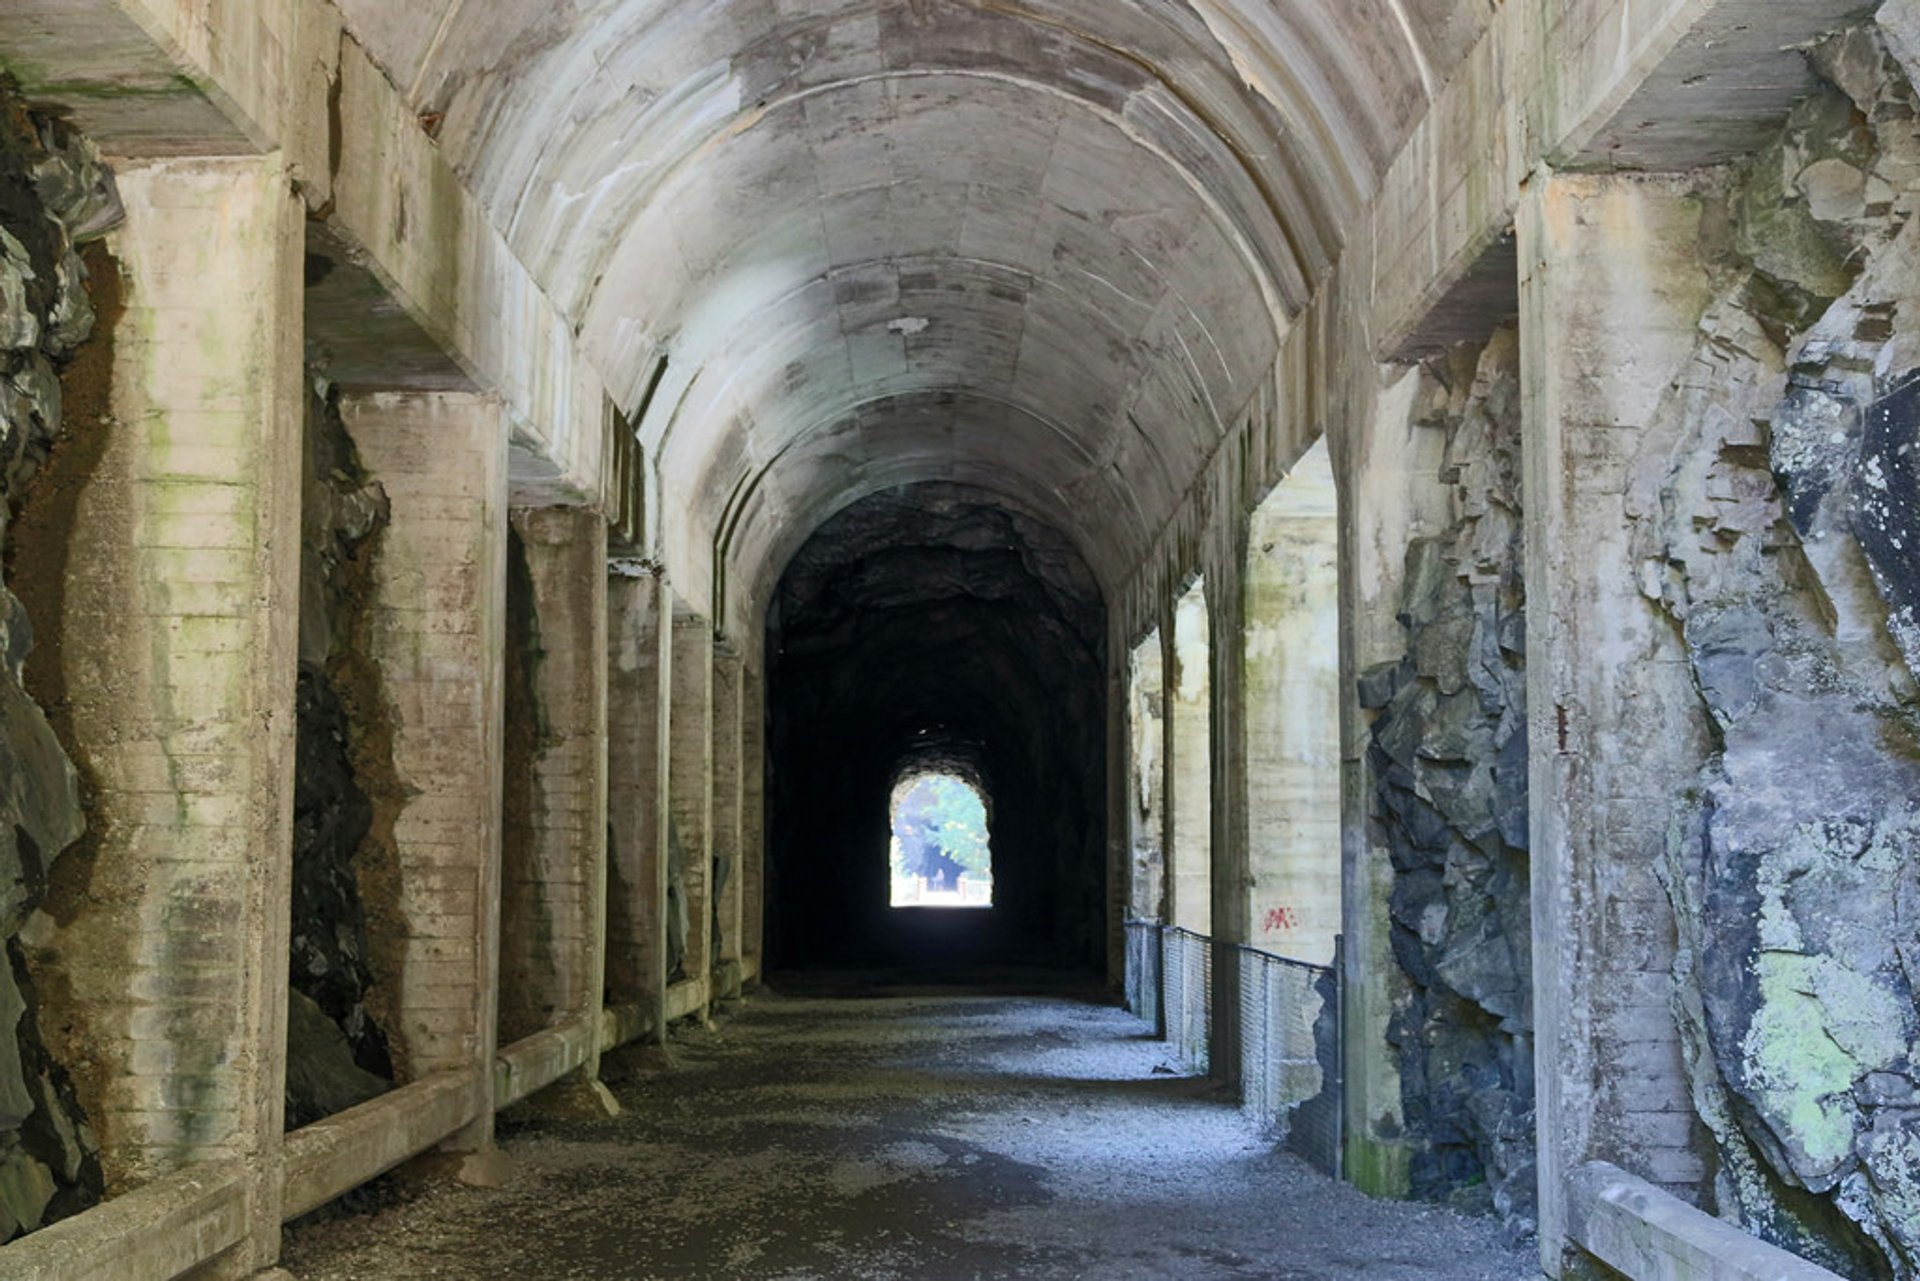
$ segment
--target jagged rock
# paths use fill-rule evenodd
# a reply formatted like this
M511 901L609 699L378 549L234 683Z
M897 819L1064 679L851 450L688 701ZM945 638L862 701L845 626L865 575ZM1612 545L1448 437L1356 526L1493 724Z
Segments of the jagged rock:
M296 989L289 993L288 1058L285 1092L288 1129L294 1129L318 1121L392 1090L391 1081L360 1068L355 1061L354 1052L341 1028L319 1005Z
M90 1132L37 1035L30 991L23 991L16 976L12 940L45 895L50 866L85 831L78 777L55 732L22 683L34 632L19 601L0 587L0 842L0 1241L98 1199L101 1185ZM75 243L112 225L120 216L111 178L95 153L64 124L32 114L0 83L0 534L54 443L63 422L59 365L91 332L95 318Z
M1530 903L1526 872L1527 782L1517 343L1507 330L1476 355L1455 352L1435 374L1453 380L1449 408L1432 424L1448 432L1443 475L1452 479L1454 522L1438 534L1409 544L1399 617L1407 632L1407 659L1370 668L1363 678L1361 703L1377 710L1369 756L1377 783L1374 805L1396 875L1389 899L1393 955L1413 987L1407 1006L1395 1015L1389 1039L1399 1049L1404 1113L1415 1146L1411 1173L1415 1192L1468 1209L1497 1213L1516 1237L1533 1230L1535 1195L1531 1053Z
M20 1230L30 1231L44 1223L47 1209L58 1189L51 1171L43 1164L17 1148L0 1149L0 1240Z
M348 656L365 600L371 559L366 550L386 524L388 509L384 491L366 479L330 391L316 386L308 398L302 514L300 665L296 685L296 743L289 966L291 988L330 1021L357 1072L389 1086L394 1074L390 1046L366 1002L376 982L358 868L373 828L375 805L353 755L356 727L343 691L355 669ZM319 1119L323 1108L356 1092L345 1087L359 1079L340 1070L328 1093L297 1096L290 1080L288 1126ZM363 704L379 703L378 690L353 691ZM295 1052L294 1029L289 1027L290 1056ZM319 1029L309 1029L309 1040L320 1041ZM329 1087L326 1079L303 1088Z
M1916 550L1906 545L1920 501L1912 456L1920 423L1920 337L1905 312L1920 262L1910 203L1920 146L1910 127L1920 101L1870 29L1858 29L1817 48L1812 59L1836 87L1798 107L1779 145L1756 160L1732 199L1737 243L1766 287L1729 275L1724 300L1707 309L1700 345L1720 357L1722 375L1663 410L1679 433L1661 444L1661 501L1636 538L1661 568L1655 595L1680 625L1703 711L1718 732L1690 811L1675 821L1665 877L1681 933L1674 998L1696 1109L1718 1143L1718 1209L1766 1238L1848 1275L1920 1276L1920 1151L1914 1147L1920 1007L1913 957L1920 935L1920 699L1914 694ZM1822 241L1845 258L1842 272L1818 250Z

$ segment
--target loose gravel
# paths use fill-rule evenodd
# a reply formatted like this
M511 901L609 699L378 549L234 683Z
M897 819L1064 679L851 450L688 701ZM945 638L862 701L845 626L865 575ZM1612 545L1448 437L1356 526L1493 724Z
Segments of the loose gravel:
M679 1031L669 1047L610 1055L603 1071L625 1111L602 1123L503 1117L500 1138L513 1172L500 1190L396 1182L360 1195L360 1210L311 1221L289 1231L285 1265L300 1281L724 1279L904 1281L909 1278L1212 1278L1515 1281L1540 1275L1529 1252L1502 1245L1496 1224L1425 1205L1371 1200L1282 1152L1208 1082L1178 1074L1166 1049L1121 1009L1054 997L907 996L857 1000L786 997L760 991L714 1027Z

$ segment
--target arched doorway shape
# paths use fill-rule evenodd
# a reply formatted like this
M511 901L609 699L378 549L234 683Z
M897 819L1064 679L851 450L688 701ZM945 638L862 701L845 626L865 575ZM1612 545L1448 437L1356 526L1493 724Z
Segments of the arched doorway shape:
M985 790L952 770L924 767L905 771L892 789L889 808L890 906L894 908L991 909L993 885L989 808Z

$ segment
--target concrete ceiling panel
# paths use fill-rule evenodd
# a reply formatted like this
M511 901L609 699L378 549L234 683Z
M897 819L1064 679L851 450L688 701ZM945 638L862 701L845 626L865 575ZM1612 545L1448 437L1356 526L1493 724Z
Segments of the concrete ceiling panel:
M720 540L735 582L758 582L789 537L779 521L815 522L882 482L965 478L1060 522L1116 577L1138 562L1229 426L1261 390L1287 326L1336 256L1345 228L1434 92L1484 29L1497 0L711 0L434 0L403 6L344 0L349 27L427 113L441 113L440 145L563 313L627 410L669 362L640 427L687 541Z

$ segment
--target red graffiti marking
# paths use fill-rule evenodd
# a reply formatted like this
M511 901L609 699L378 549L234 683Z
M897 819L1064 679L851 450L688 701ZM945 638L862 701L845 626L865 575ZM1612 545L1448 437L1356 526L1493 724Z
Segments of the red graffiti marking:
M1271 932L1278 930L1290 930L1299 928L1298 912L1291 908L1281 907L1268 910L1264 922L1264 931Z

